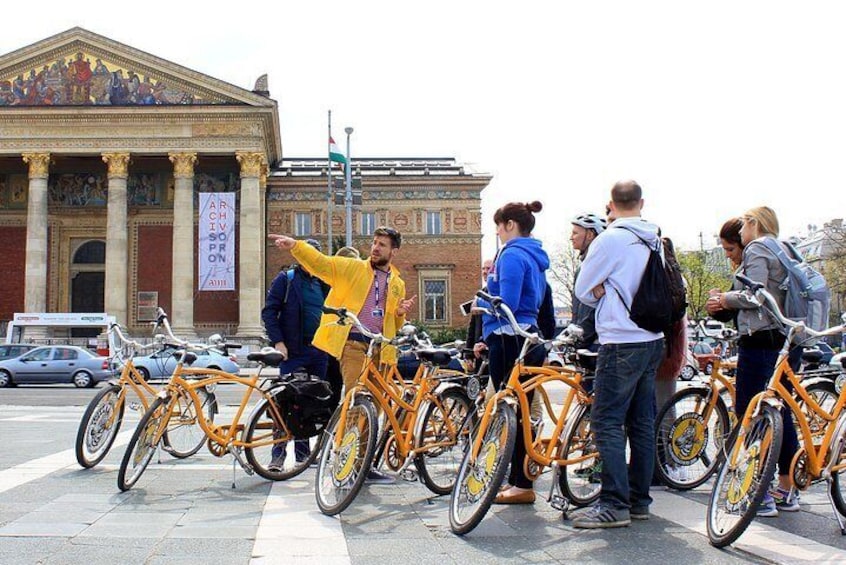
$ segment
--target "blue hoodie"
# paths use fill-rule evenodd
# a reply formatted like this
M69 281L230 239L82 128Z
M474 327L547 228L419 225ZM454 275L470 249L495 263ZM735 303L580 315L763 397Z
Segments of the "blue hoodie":
M545 271L549 268L550 263L548 255L543 249L539 240L528 237L517 237L507 242L500 251L496 259L494 270L489 274L487 283L488 293L502 298L505 304L511 308L519 324L526 326L537 326L537 319L546 289ZM511 333L510 327L507 321L485 314L483 318L483 337L486 338L502 325L505 333Z

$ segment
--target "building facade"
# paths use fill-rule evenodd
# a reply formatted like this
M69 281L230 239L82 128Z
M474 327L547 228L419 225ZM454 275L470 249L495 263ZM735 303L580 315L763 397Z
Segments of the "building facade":
M470 299L480 286L481 210L481 193L491 180L490 175L476 173L453 159L395 158L353 159L352 174L356 200L352 215L353 246L366 256L375 227L390 226L402 233L402 246L395 262L406 284L407 296L417 295L417 309L409 318L435 328L460 326L466 323L459 309L460 303ZM327 159L286 159L268 178L268 232L289 234L299 238L316 238L324 244L324 251L329 247L328 201L329 187ZM339 170L333 173L333 185L337 194L332 215L332 248L345 244L346 221L343 176ZM268 254L267 279L272 278L280 268L291 263L290 255L273 249Z
M277 103L269 97L266 77L260 77L251 92L77 27L0 57L0 235L7 246L0 275L0 322L10 320L15 313L74 312L105 312L136 333L146 332L158 305L167 311L177 334L188 336L220 332L252 339L264 334L259 317L265 291L279 258L267 260L266 230L285 226L284 208L297 200L285 193L308 194L307 181L289 173L283 160ZM386 185L395 195L374 210L378 218L412 234L408 246L427 245L419 211L437 210L445 235L458 228L453 257L475 262L478 273L480 188L466 177L467 198L440 197L461 184L453 181L403 184L396 178ZM207 251L198 246L199 193L232 193L236 208L221 220L233 223L234 283L230 288L198 291L200 256ZM438 254L406 253L408 271L440 274L454 289L465 270ZM317 228L326 220L319 201L304 200ZM29 338L51 337L50 330L32 328ZM76 335L70 330L54 330L52 338Z

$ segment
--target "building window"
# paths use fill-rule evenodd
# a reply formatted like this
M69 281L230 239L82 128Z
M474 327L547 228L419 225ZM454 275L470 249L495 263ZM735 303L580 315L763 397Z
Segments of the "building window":
M295 236L308 236L312 234L311 215L310 213L296 213L295 222Z
M376 228L376 214L373 212L361 212L361 235L365 235L368 236L373 234Z
M443 323L447 321L446 294L446 280L423 280L424 292L424 320L428 322Z
M439 211L426 211L426 235L441 235L441 217Z

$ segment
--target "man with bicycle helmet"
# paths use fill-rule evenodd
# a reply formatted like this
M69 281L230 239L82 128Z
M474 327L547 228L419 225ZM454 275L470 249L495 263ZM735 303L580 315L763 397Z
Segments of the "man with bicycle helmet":
M607 225L605 219L593 214L582 214L571 220L572 228L570 239L572 246L579 254L579 260L583 261L593 240L604 231ZM597 334L595 328L595 309L581 302L573 291L571 299L572 322L582 328L584 332L581 344L591 349L596 350ZM573 283L574 288L580 272L581 266L575 272Z

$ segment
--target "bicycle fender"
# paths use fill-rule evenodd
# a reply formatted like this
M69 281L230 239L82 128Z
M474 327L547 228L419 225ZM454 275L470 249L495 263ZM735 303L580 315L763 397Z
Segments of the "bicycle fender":
M107 385L112 386L121 386L120 380L118 379L111 378L106 380Z

